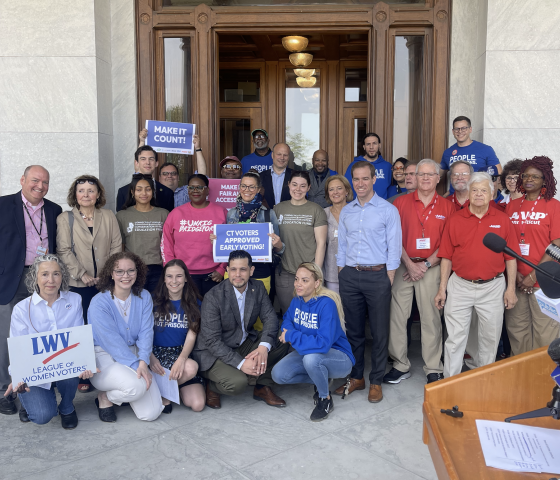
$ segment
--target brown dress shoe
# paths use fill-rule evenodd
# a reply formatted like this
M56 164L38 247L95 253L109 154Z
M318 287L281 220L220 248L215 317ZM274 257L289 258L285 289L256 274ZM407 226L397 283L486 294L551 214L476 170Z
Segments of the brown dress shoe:
M368 397L368 401L371 403L379 403L383 398L382 389L381 385L376 385L370 384L369 392Z
M363 377L360 379L348 378L346 383L337 388L334 392L334 394L344 396L349 394L356 390L365 390L365 381Z
M216 409L220 409L221 407L220 395L219 394L212 391L209 386L210 381L207 381L206 386L206 404L209 408Z
M270 387L266 386L259 387L255 387L253 393L253 398L256 400L263 401L267 403L267 405L277 407L286 407L286 402L274 393Z

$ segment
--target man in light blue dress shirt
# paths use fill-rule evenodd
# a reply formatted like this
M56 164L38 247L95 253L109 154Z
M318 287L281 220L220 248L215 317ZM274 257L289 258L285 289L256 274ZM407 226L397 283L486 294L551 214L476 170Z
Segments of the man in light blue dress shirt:
M357 198L342 209L339 220L337 264L339 268L339 284L346 322L347 334L356 362L346 384L338 388L335 393L341 395L365 389L364 371L365 335L366 315L369 315L369 323L373 341L371 356L370 386L368 400L372 403L379 403L383 398L381 386L387 361L391 294L391 288L396 269L399 267L402 250L402 237L400 217L397 209L374 192L373 187L376 180L375 167L365 161L355 163L352 167L352 182Z

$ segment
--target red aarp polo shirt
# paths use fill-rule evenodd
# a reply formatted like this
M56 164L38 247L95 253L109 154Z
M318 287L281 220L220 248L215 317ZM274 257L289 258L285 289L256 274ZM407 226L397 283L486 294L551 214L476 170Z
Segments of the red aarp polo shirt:
M494 208L489 208L485 215L480 219L472 213L469 208L464 208L453 215L447 223L443 235L440 248L437 257L451 259L453 269L458 276L468 280L488 280L504 272L505 268L505 260L510 260L514 258L502 253L495 253L483 245L483 238L488 233L494 233L505 239L508 247L519 254L519 246L514 227L506 214Z
M524 258L535 264L539 263L545 253L546 247L554 240L560 238L560 202L555 199L547 200L542 199L535 201L529 201L522 197L508 202L505 212L510 218L515 230L517 243L522 244L523 238L525 247L519 247ZM519 272L526 276L532 271L531 267L519 261L518 260L517 267ZM520 236L523 230L524 236ZM538 288L538 282L534 285Z
M455 192L447 197L446 196L446 200L450 201L453 205L454 206L456 211L459 211L468 207L470 201L467 199L463 205L462 205L457 201ZM500 209L493 200L490 203L490 207L496 208L496 209L500 210Z
M423 202L419 199L417 190L412 193L402 196L394 200L394 206L398 209L401 220L403 246L407 254L412 258L427 258L440 247L441 239L445 226L451 215L455 213L455 209L451 203L441 196L435 193L430 203L425 208ZM419 246L425 246L427 242L417 242L422 238L429 239L429 248L416 248Z

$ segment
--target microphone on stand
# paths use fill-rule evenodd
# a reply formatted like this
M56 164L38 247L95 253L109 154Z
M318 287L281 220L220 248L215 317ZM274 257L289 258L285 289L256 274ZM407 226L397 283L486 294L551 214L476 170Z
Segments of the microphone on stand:
M557 262L560 262L560 247L554 244L550 244L546 249L546 254L547 254Z

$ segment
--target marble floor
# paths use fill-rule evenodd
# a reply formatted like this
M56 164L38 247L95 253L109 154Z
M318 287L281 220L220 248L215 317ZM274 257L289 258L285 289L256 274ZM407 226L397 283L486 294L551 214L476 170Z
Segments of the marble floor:
M150 423L137 421L130 407L117 407L118 422L114 424L101 423L94 404L95 393L76 394L75 404L80 423L76 430L66 431L61 428L58 416L45 426L20 423L18 416L0 416L0 470L2 479L135 479L213 479L218 480L265 479L294 480L334 479L433 480L437 478L427 447L422 442L422 413L423 389L426 379L423 372L419 340L414 340L411 346L412 377L396 385L383 385L384 400L378 404L367 403L367 391L355 392L344 400L335 396L335 408L326 421L315 423L308 420L312 409L313 387L308 385L276 387L275 391L287 401L287 408L277 409L252 399L252 387L241 397L222 397L222 409L215 411L207 408L199 414L175 405L172 413Z

